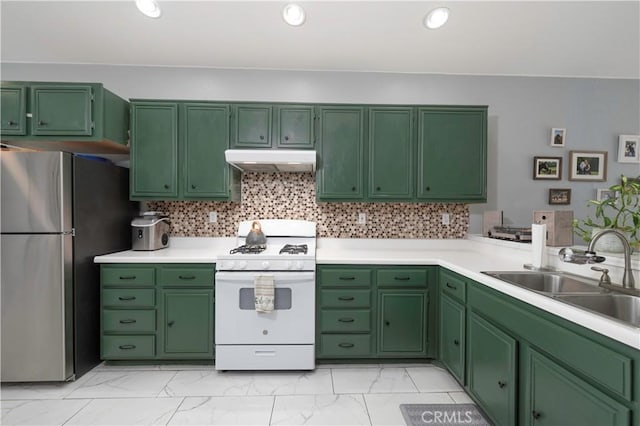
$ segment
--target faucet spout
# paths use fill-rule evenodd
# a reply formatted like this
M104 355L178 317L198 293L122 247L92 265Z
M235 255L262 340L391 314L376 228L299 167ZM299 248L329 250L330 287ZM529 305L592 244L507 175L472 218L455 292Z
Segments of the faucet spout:
M617 230L613 229L606 229L596 234L590 242L586 251L594 253L594 249L595 243L603 236L609 234L614 235L620 239L623 245L624 251L624 272L622 282L622 287L628 289L635 289L635 281L631 269L631 247L625 236Z

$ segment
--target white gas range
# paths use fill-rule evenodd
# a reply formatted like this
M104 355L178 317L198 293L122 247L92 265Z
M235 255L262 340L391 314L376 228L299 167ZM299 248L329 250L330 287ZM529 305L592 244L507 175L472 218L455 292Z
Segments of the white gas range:
M267 244L245 245L245 239L252 227L252 221L241 222L238 229L238 246L225 255L218 256L216 266L215 319L216 370L309 370L315 368L315 268L316 222L293 220L261 220L260 222ZM255 295L263 296L265 291L273 304L265 311Z

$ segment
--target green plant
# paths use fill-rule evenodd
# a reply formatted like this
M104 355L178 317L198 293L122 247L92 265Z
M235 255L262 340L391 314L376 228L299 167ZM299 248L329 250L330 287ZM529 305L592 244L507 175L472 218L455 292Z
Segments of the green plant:
M594 219L588 216L585 220L574 219L573 224L574 232L586 242L591 241L593 228L613 228L619 230L628 236L630 244L640 250L640 177L632 180L622 174L620 183L609 187L610 191L615 194L613 197L602 200L589 200L589 204L596 207Z

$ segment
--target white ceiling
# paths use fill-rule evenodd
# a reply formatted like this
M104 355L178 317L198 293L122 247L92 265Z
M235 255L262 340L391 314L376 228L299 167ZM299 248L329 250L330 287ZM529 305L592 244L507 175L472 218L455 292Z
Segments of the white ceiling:
M301 27L289 27L281 18L284 1L159 1L163 12L161 19L149 19L138 12L133 1L1 1L1 62L73 63L259 69L364 71L381 72L632 78L640 78L640 1L527 1L300 1L307 13L307 22ZM450 21L444 28L434 31L423 28L422 21L428 10L445 4L451 11Z

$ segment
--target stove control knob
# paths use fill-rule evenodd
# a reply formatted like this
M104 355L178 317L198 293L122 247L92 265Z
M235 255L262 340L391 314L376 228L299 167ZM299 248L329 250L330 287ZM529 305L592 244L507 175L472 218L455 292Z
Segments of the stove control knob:
M238 265L238 269L242 269L242 270L246 269L248 264L247 261L240 261Z
M297 261L295 264L295 268L299 270L302 270L304 266L304 263L301 261Z
M233 270L235 267L235 262L233 261L230 261L223 263L223 269L228 270Z
M263 269L269 269L270 267L270 263L267 261L263 261L261 265Z

